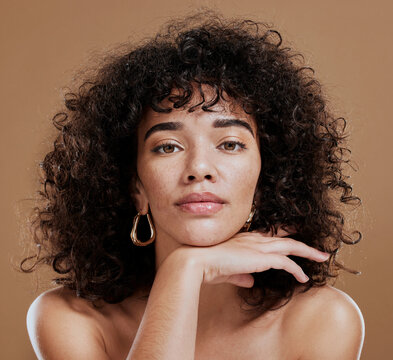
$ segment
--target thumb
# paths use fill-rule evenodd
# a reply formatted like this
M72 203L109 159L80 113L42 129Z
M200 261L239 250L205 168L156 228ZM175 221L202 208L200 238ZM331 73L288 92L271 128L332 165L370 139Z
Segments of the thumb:
M226 282L229 283L236 285L236 286L250 288L254 285L254 279L252 275L250 274L237 274L229 276Z

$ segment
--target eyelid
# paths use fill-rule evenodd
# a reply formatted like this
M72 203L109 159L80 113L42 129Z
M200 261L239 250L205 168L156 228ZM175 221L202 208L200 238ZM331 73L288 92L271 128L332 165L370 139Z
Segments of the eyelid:
M241 148L240 149L236 151L232 150L227 150L223 149L226 151L235 153L243 151L247 148L246 144L241 141L237 140L225 140L220 143L219 147L221 147L225 144L230 143L232 143L239 146ZM181 148L178 145L168 140L168 141L163 142L154 147L151 151L154 153L166 154L170 154L178 151L176 151L169 153L167 153L159 151L159 150L168 145L175 146L173 147Z
M234 143L234 144L239 146L240 148L240 150L235 151L227 150L225 151L234 152L240 152L246 149L247 149L247 147L245 143L241 141L237 140L225 140L219 145L221 146L227 143Z
M166 154L166 153L164 152L158 151L165 146L170 145L180 148L181 147L173 142L169 141L164 141L156 146L151 150L152 152L157 153Z

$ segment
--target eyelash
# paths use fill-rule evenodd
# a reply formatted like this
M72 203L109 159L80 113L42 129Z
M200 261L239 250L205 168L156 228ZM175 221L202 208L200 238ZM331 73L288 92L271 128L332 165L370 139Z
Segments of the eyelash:
M169 145L176 146L175 144L168 142L161 144L152 149L152 152L166 154L165 152L160 152L159 150L164 147ZM247 149L246 144L243 143L238 141L226 141L221 144L221 145L226 144L228 143L233 144L240 146L241 150L238 151L244 151L242 150ZM226 151L234 152L236 152L232 150L228 150Z

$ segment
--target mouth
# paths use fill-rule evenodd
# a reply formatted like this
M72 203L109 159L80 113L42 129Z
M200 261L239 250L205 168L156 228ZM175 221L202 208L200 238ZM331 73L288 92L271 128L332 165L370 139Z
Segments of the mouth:
M186 203L178 204L179 208L183 211L189 213L204 215L208 214L212 214L216 213L222 209L224 205L223 203L214 202L210 202L206 201L208 202L190 202Z
M192 193L185 196L178 200L176 204L182 211L195 214L202 214L204 215L209 214L213 214L221 210L226 202L226 201L221 198L215 194L208 192L203 192L201 193Z

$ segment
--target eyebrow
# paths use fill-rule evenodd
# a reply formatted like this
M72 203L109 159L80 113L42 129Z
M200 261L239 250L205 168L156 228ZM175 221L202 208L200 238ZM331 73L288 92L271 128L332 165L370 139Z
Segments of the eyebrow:
M238 119L228 118L230 119L222 118L215 120L212 125L215 128L221 128L233 126L243 127L247 129L255 138L254 133L250 125L246 121ZM155 132L169 130L181 130L184 125L180 122L166 122L160 123L155 125L149 129L146 133L144 137L144 142L151 135Z

